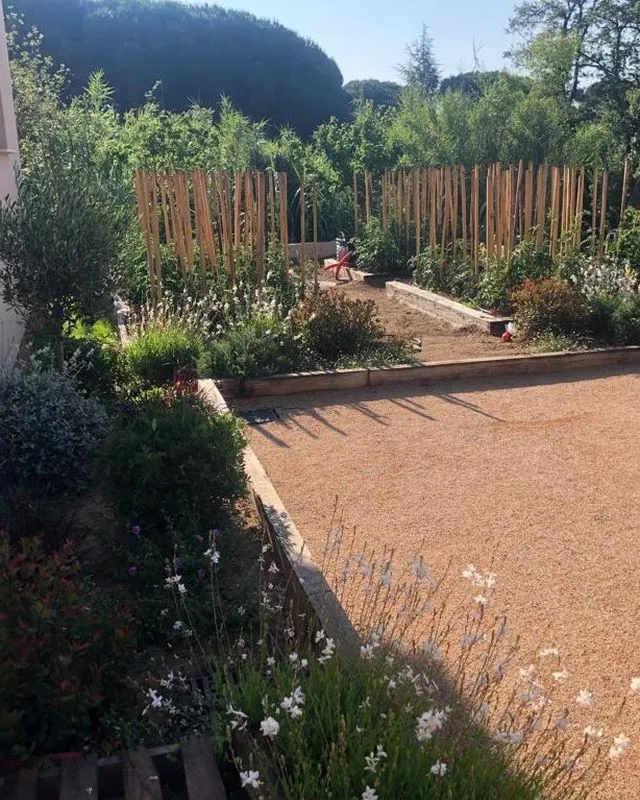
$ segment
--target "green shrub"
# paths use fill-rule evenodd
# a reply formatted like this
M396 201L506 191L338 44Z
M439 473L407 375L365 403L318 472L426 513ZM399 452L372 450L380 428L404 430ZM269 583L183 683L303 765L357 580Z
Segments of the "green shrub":
M640 344L640 295L636 292L617 295L599 295L591 301L589 309L589 328L595 339L608 344L622 346Z
M181 327L152 325L133 339L127 348L127 359L133 374L150 386L168 386L178 377L193 377L196 372L198 360L201 350L200 339Z
M304 341L312 352L322 361L330 364L341 358L352 356L374 349L384 337L384 330L377 316L376 303L372 300L351 300L342 292L333 290L312 294L305 299L295 314L296 323L300 325L303 332Z
M135 641L133 620L129 612L117 604L107 603L94 586L80 577L80 567L70 544L51 554L46 553L39 538L23 538L15 549L10 546L7 536L0 535L0 719L0 752L20 756L79 749L89 742L102 713L116 700L127 700L126 679Z
M67 356L67 367L72 373L76 382L88 395L93 396L110 406L117 398L117 388L128 382L129 374L127 361L117 333L107 321L99 321L90 326L78 323L65 340L65 352Z
M543 278L536 281L527 279L522 286L510 296L515 309L514 318L520 335L527 341L543 333L564 334L577 333L584 329L586 320L586 307L582 296L566 282L555 278Z
M235 377L248 378L302 371L310 366L309 356L300 336L288 322L284 322L274 315L258 315L238 324L207 347L201 362L201 374L212 377Z
M611 247L612 252L616 258L631 265L634 270L640 271L640 210L633 208L628 208L617 232L616 237Z
M511 279L508 268L505 264L486 264L479 277L475 297L476 303L482 308L501 313L508 313L510 304L510 293L512 289Z
M24 372L14 369L0 374L0 500L9 505L21 498L28 503L41 504L54 495L79 492L86 486L89 477L91 458L95 445L107 433L107 418L104 410L94 399L85 397L68 376L51 370Z
M537 279L549 274L552 266L550 258L546 252L536 252L534 237L527 237L518 243L514 248L509 260L489 258L484 250L482 258L483 266L478 282L475 299L479 306L506 314L510 312L510 294L527 279Z
M359 269L375 273L402 272L406 270L405 260L403 256L399 238L391 226L385 232L378 218L372 218L364 227L360 235L354 237L353 242L355 249L356 261Z
M217 413L196 395L166 395L161 398L151 396L144 401L135 413L113 432L106 449L106 487L115 507L125 520L150 526L162 533L172 526L177 532L209 530L222 515L228 505L244 493L243 451L244 440L239 422L231 415Z
M461 298L467 298L473 294L474 284L474 278L472 270L469 264L464 258L460 248L456 246L456 257L452 258L449 251L443 260L441 256L442 249L439 246L433 249L429 248L411 259L410 268L416 285L426 289L451 295Z

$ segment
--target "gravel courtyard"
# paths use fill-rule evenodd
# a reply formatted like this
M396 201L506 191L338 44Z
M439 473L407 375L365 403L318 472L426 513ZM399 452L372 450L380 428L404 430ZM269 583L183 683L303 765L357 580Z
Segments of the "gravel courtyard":
M259 407L276 407L281 419L247 428L250 441L315 557L320 558L336 501L347 526L357 526L356 545L390 544L400 559L414 557L418 548L436 575L450 564L456 576L471 562L483 569L493 560L499 580L491 602L493 613L507 612L510 629L521 636L523 661L545 644L558 646L568 676L559 689L571 711L570 721L579 731L596 717L612 736L624 731L633 741L623 763L615 767L598 797L633 798L640 796L640 696L630 697L620 719L613 718L632 676L640 675L640 561L638 509L640 505L640 374L601 371L535 383L519 378L501 382L441 385L430 389L403 386L350 394L330 392L260 401ZM573 700L581 688L593 692L593 707L587 710L578 708Z

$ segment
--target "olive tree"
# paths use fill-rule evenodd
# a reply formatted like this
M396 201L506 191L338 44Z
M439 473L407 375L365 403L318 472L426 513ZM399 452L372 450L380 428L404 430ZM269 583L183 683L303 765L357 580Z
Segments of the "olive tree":
M5 302L19 312L33 328L46 335L53 344L58 368L64 365L63 339L66 326L76 318L91 319L95 317L111 285L124 219L119 193L121 185L101 176L93 164L91 154L80 139L72 137L60 129L60 135L47 149L47 156L37 169L19 178L17 200L7 199L0 203L0 284Z

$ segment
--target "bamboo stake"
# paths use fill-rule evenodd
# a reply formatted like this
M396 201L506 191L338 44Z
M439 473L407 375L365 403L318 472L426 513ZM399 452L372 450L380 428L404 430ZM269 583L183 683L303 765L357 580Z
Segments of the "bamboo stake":
M628 187L629 168L630 160L627 156L624 163L623 179L622 192L620 214L620 223L622 223L624 216L625 212Z
M529 163L525 176L525 191L524 212L523 233L525 238L529 236L533 225L533 203L534 181L534 168L532 163Z
M288 235L288 185L286 173L279 173L280 228L280 237L285 267L288 274L289 264Z
M206 230L206 243L208 255L213 274L217 276L218 272L218 265L217 250L214 229L217 211L218 211L216 198L215 179L212 173L211 176L203 175L203 189L208 215L208 222Z
M270 248L275 250L277 237L276 234L276 222L275 199L274 175L272 170L269 170L268 177L269 206L270 228Z
M473 251L474 274L477 278L479 270L480 227L480 171L478 166L475 166L473 172L473 186L472 190L473 200Z
M203 170L192 170L192 182L194 205L195 236L198 247L198 255L201 283L201 287L204 292L206 286L206 257L207 253L206 230L208 223L208 203L204 200L203 195L202 185L204 178Z
M602 178L601 208L600 229L600 239L599 252L602 257L603 254L606 229L606 221L608 206L608 171L604 170Z
M254 217L255 211L254 206L253 175L251 171L247 169L244 176L245 194L245 217L244 244L251 252L252 258L255 258L254 245L254 234L255 224Z
M404 194L406 203L405 214L405 241L407 256L408 259L409 255L409 249L411 242L411 174L407 172L404 176Z
M451 212L451 251L453 260L455 260L458 231L458 170L452 167L451 172L452 189Z
M166 173L159 172L157 176L160 189L160 202L164 221L165 237L165 241L168 246L172 246L175 240L172 235L172 231L170 226L169 211L169 202L165 186L166 182Z
M437 218L438 214L437 209L437 194L438 186L437 175L434 169L431 169L429 178L430 180L430 209L429 218L430 226L429 245L432 252L434 251L436 245L437 233Z
M551 196L552 200L551 207L551 220L550 239L549 254L551 258L555 258L558 241L558 231L560 219L559 215L561 199L560 172L558 167L554 166L552 169L552 185Z
M462 214L462 246L463 254L466 260L468 249L467 211L468 212L467 200L466 177L466 172L464 167L460 167L461 206Z
M546 211L547 201L548 175L549 172L547 163L539 166L538 177L538 199L536 207L536 251L543 252L546 227L547 209Z
M317 196L316 181L314 178L312 186L312 213L314 256L314 289L318 291L318 224L317 201Z
M413 172L414 190L413 189L414 200L415 228L415 236L416 256L420 256L421 246L421 195L420 190L421 174L419 170Z
M256 270L259 286L262 287L264 283L265 271L265 215L266 211L265 204L265 174L259 171L256 175L256 226L255 235Z
M598 189L599 175L598 167L594 167L593 179L591 195L592 201L592 254L595 254L596 250L597 222Z
M364 173L365 203L365 217L367 225L370 221L371 217L371 200L370 191L369 174L366 170Z
M235 170L234 191L234 204L233 227L233 236L234 248L239 249L241 242L241 216L242 194L242 174L240 170Z
M146 172L141 169L136 169L135 185L139 219L139 224L143 234L147 263L150 292L153 304L155 305L158 299L156 288L156 276L154 262L154 247L149 214L148 191L148 180Z
M354 233L357 234L358 232L358 188L357 173L354 169L353 178L353 193L354 215Z
M222 231L222 247L224 263L227 274L228 287L232 288L235 284L235 263L233 251L233 224L230 181L229 175L225 172L221 172L219 176L218 185L220 212Z
M300 253L301 278L303 295L304 295L305 285L305 263L306 255L305 251L306 241L306 203L304 182L301 182L299 191L300 213L300 226L301 230Z
M504 253L505 222L504 209L504 198L505 170L499 165L495 165L494 187L495 217L496 249L497 260L501 261Z
M582 240L582 224L584 208L585 174L584 168L581 168L577 178L577 184L575 206L574 229L573 244L576 249L580 248Z
M486 178L486 242L487 254L489 258L493 257L495 253L494 212L493 166L489 165Z

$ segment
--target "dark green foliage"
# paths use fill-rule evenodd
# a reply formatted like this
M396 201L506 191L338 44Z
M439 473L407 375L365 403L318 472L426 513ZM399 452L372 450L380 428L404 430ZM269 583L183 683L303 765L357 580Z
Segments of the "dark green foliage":
M604 343L618 346L635 345L640 345L640 295L636 293L625 293L618 295L601 295L594 298L590 303L588 324L590 331L596 340Z
M558 335L578 333L585 329L587 311L584 300L581 295L566 282L555 278L544 278L537 280L526 280L522 286L510 295L515 310L514 317L518 330L518 334L526 340L530 340L541 334L549 333Z
M633 208L628 208L621 225L617 232L616 237L611 248L614 255L622 261L628 262L633 269L640 272L640 210Z
M406 260L403 256L400 239L392 225L385 231L382 227L380 220L374 217L365 225L360 234L352 239L355 248L356 262L358 269L375 273L400 273L406 270Z
M71 73L70 92L77 95L86 83L90 73L101 68L115 91L115 101L120 108L132 108L143 104L146 95L159 81L162 104L165 108L180 111L195 103L216 109L223 95L253 119L268 119L273 126L290 125L303 135L309 135L318 124L332 115L342 117L348 113L348 96L342 89L342 76L336 64L316 45L279 24L217 6L143 0L99 0L92 2L75 0L14 0L16 11L24 14L27 24L37 26L45 35L45 48L55 62L67 65Z
M290 324L284 322L274 315L258 315L249 318L233 327L219 338L213 341L206 350L201 363L201 373L207 377L235 377L248 378L303 371L309 367L310 360L301 338Z
M82 749L91 743L98 719L116 701L122 709L136 702L126 682L135 642L134 624L130 613L119 604L107 601L96 587L81 577L79 564L69 542L57 552L47 554L39 538L23 538L15 548L11 546L6 535L0 535L0 720L0 753L21 756Z
M84 396L68 376L51 370L24 372L15 369L0 375L0 500L6 502L21 498L40 504L57 495L80 492L86 486L89 476L91 456L97 442L107 433L107 421L105 412L95 400Z
M163 535L171 527L180 534L207 532L223 515L229 504L244 493L244 475L242 459L244 440L238 421L230 415L217 413L197 396L186 395L147 398L113 433L107 445L105 462L106 489L115 507L125 521L138 523Z
M407 85L418 90L425 97L432 95L437 90L440 80L438 66L433 54L433 43L431 38L428 34L427 26L423 23L420 37L407 46L408 62L400 68L401 74Z
M375 350L384 336L384 330L377 316L375 301L351 300L342 291L330 290L314 294L302 303L295 316L297 324L301 325L304 332L304 341L312 352L324 363L333 364L341 358L350 357Z
M132 373L147 385L156 386L168 386L178 378L193 378L196 373L197 364L201 349L201 342L191 333L179 327L152 325L135 337L128 346L126 352L127 360Z
M46 160L33 175L20 181L18 201L0 203L0 281L5 301L26 315L31 315L31 322L54 341L58 367L63 368L62 336L66 321L75 318L95 318L103 309L105 296L112 287L112 270L115 264L124 218L118 200L119 190L109 182L103 182L94 170L90 153L77 141L63 138L49 144Z
M353 80L344 85L344 89L351 97L354 101L371 101L375 107L386 106L393 107L398 105L403 87L399 84L388 81L381 81L373 79L366 80Z
M451 260L450 247L444 258L441 257L441 249L438 245L436 248L423 251L419 256L414 256L410 262L410 268L416 285L434 291L452 295L459 298L471 297L474 292L474 277L468 259L464 259L461 247L456 247L456 255L455 260Z
M130 377L127 361L117 332L107 321L99 321L90 326L78 323L65 340L65 351L67 355L67 367L72 373L76 382L89 396L93 396L108 407L117 401L117 389L126 384Z

